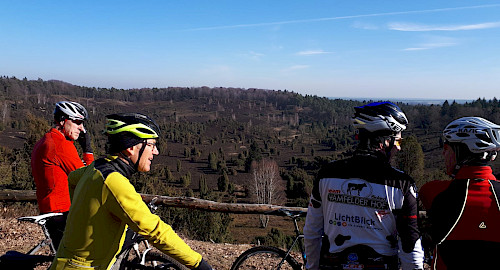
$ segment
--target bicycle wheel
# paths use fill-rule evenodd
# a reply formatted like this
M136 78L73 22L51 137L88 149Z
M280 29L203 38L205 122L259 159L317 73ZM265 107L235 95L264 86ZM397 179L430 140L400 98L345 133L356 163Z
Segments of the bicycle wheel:
M290 256L286 256L286 252L280 249L274 247L268 246L259 246L247 250L238 257L232 265L231 270L246 270L250 269L255 270L269 270L273 269L288 270L300 270L301 266L295 259Z
M146 254L145 265L140 264L139 258L135 258L131 261L127 261L123 263L125 267L123 269L132 270L154 270L158 269L177 270L186 270L187 268L177 261L171 257L165 254L152 252Z

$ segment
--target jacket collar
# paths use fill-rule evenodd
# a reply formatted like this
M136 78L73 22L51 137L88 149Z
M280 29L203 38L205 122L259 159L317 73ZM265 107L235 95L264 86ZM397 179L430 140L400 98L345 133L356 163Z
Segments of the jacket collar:
M111 165L116 169L116 171L128 178L130 178L136 171L133 166L129 165L129 164L121 159L117 156L111 156L111 155L106 158Z
M496 177L492 174L492 170L490 166L465 166L461 167L457 174L456 173L455 179L479 179L492 180L496 180Z

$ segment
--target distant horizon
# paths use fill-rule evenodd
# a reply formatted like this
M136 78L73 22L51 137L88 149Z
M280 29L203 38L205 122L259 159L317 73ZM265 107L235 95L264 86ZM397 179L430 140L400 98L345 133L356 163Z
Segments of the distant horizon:
M375 98L359 97L361 98L355 97L327 97L330 99L357 100L355 101L390 101L396 103L404 103L412 105L442 105L447 100L450 104L454 101L459 104L463 104L477 100L478 99L450 99L428 98ZM488 100L493 100L491 99L485 99Z
M415 105L419 104L426 105L441 105L447 100L450 104L454 101L457 103L462 104L475 101L478 99L492 100L497 97L490 98L480 97L472 99L440 98L426 98L412 97L406 98L398 97L394 98L382 97L351 97L329 96L320 96L316 95L316 96L331 99L353 100L358 101L387 101L410 104L411 105ZM287 91L299 94L305 96L311 94L297 92L292 90L284 89L270 89L253 87L247 88L241 87L219 86L212 87L206 86L173 86L151 87L129 88L103 87L97 87L77 84L70 82L58 79L47 79L37 78L46 81L58 81L66 83L80 87L97 88L110 89L112 88L126 90L138 90L142 89L165 88L183 88L202 87L217 88L221 87L226 88L231 88L247 90L251 89L255 89L271 91ZM13 75L9 76L9 75L0 74L0 76L11 78L15 78L19 80L23 80L25 78L34 81L38 79L30 79L25 76L21 78Z

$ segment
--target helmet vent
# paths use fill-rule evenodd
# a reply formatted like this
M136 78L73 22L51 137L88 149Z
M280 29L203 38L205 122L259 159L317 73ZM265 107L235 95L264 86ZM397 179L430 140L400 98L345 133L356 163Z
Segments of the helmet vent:
M491 143L491 141L492 143L491 138L489 138L487 134L476 134L476 137L486 142L487 142Z
M476 143L476 146L481 147L479 148L484 148L489 146L490 145L481 142L477 142L479 143Z
M497 133L499 131L495 130L491 130L494 131L492 133L495 141L497 141L498 140Z
M148 134L154 134L152 131L144 128L139 128L141 127L137 128L137 130L143 133Z
M459 137L469 137L469 134L465 133L456 133L456 136Z

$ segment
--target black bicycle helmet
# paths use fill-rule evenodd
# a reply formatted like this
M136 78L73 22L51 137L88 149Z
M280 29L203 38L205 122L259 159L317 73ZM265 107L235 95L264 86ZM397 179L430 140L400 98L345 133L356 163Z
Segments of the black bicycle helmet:
M155 139L159 137L160 133L160 129L154 120L145 115L137 113L120 113L116 114L106 115L107 123L105 128L105 132L108 136L109 149L111 153L115 153L142 142L148 139Z
M149 139L157 139L160 135L160 129L154 120L145 115L137 113L121 113L117 114L113 114L106 116L107 122L104 133L108 135L108 152L112 154L117 154L129 162L129 163L137 172L141 158L146 146L146 141ZM137 160L135 163L127 156L120 151L141 143L143 144L139 152Z
M380 133L395 134L406 129L408 121L402 110L396 105L390 102L376 102L357 107L355 107L355 113L352 119L354 127L358 129L363 129L372 133Z

